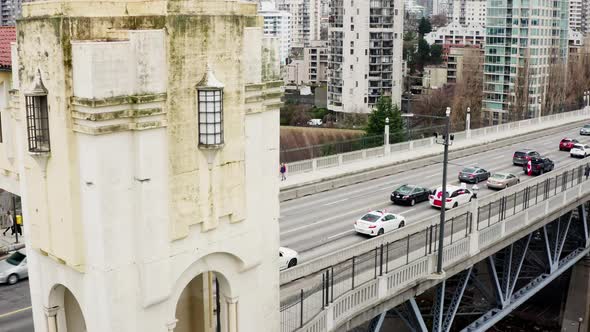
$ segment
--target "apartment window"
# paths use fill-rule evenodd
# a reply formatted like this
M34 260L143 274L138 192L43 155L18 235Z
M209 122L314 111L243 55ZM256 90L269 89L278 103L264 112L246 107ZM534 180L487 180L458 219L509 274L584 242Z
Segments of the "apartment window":
M223 89L224 85L216 79L210 67L201 81L197 86L197 96L199 132L199 146L210 148L218 147L223 144L224 140L223 131Z
M25 93L26 119L27 123L28 145L29 152L38 153L45 153L50 152L50 138L48 120L48 114L47 91L42 82L40 70L38 70L35 77L34 87L32 91Z
M351 24L350 27L351 31L354 31L354 25Z
M350 50L350 54L353 55L354 53L354 49L351 48Z
M352 66L354 65L350 65L350 70L352 71L354 67Z

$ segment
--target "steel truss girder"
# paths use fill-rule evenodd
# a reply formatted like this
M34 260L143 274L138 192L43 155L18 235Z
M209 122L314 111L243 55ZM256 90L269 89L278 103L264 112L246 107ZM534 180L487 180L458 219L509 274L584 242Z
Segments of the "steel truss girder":
M463 329L462 332L475 332L486 331L530 298L556 278L572 266L584 256L590 253L590 248L577 249L560 261L559 266L556 270L548 274L546 273L539 276L517 291L515 292L507 305L501 309L495 308L490 311Z
M367 332L380 332L381 328L387 312L384 312L382 313L373 319L371 321L368 327Z
M567 223L562 228L562 217L558 218L554 223L557 229L554 238L549 239L549 234L547 229L548 224L543 226L543 232L549 265L550 265L550 270L551 272L555 271L558 267L559 262L561 255L573 216L573 213L569 213Z
M546 226L542 227L543 237L541 240L544 244L543 248L547 255L548 261L551 266L549 273L542 273L514 293L514 286L521 271L518 271L511 282L513 286L509 288L502 288L500 279L496 271L494 257L488 257L488 264L490 272L496 291L497 296L501 299L506 299L502 304L501 308L494 308L463 329L462 332L467 332L486 331L535 294L568 269L590 252L587 239L585 247L579 247L561 260L563 248L568 237L569 228L574 214L570 213L567 217L567 222L560 218L554 221L555 233L550 239L549 233ZM578 210L579 214L578 220L583 221L587 228L585 212ZM511 253L506 254L505 260L514 257L513 246L509 246ZM530 243L532 232L527 238L527 248ZM508 298L502 289L510 289ZM527 257L535 254L533 251L529 250ZM574 234L570 234L570 238L575 239ZM526 253L527 252L523 252L523 260ZM519 266L522 267L522 260Z
M465 272L460 275L459 283L456 288L446 313L444 320L442 324L442 332L449 332L458 309L460 303L463 296L468 283L472 274L473 266L470 266Z
M427 332L428 330L425 323L422 315L416 302L413 297L400 306L402 308L394 308L392 311L401 319L412 332Z

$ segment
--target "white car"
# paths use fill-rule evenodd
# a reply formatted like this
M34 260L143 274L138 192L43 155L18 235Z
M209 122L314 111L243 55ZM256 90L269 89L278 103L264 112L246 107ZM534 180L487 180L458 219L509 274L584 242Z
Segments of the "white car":
M475 194L468 189L451 185L446 186L447 194L445 208L449 209L457 207L461 205L469 203L474 198L476 198L476 194ZM431 206L439 208L442 206L441 197L442 199L442 188L438 187L434 194L429 196L429 199Z
M294 250L287 248L283 247L279 247L279 260L280 270L283 270L297 265L299 257L297 252Z
M590 155L590 146L583 144L581 144L577 143L579 144L574 144L571 150L570 151L570 155L571 157L575 157L584 158Z
M383 211L372 211L359 218L354 224L354 230L358 233L374 236L381 235L385 233L405 226L405 219L403 216Z
M12 285L23 279L28 277L28 270L26 254L25 249L13 252L9 257L4 260L0 260L0 284L5 283Z

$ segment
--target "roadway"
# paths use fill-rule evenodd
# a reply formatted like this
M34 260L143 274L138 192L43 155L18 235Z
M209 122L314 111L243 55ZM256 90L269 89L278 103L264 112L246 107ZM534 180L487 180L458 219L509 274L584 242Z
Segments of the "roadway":
M34 331L32 313L30 308L31 304L29 285L29 280L25 280L13 285L0 285L0 331L5 332L30 332Z
M299 251L301 263L352 245L368 239L368 237L354 233L353 222L369 210L383 209L405 216L408 224L440 213L438 209L432 208L428 202L418 203L414 207L394 205L389 200L390 193L401 184L413 184L431 188L435 188L441 185L442 173L442 162L432 165L357 184L288 201L281 203L280 228L281 245ZM458 185L457 173L465 166L480 166L491 172L511 172L518 175L523 183L532 177L523 174L522 168L512 164L512 155L517 149L530 148L553 160L556 169L579 160L570 157L569 152L558 150L558 143L564 137L577 138L580 142L590 144L590 137L579 136L579 127L565 126L562 132L545 136L519 144L488 150L484 146L481 153L450 160L448 172L448 183ZM495 191L486 188L485 182L480 182L478 197L482 197Z

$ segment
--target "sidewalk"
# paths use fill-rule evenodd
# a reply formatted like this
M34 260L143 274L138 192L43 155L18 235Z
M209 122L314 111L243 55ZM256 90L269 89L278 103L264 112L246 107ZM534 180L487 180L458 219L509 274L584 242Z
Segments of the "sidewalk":
M6 236L2 235L3 229L1 233L0 231L0 256L4 254L9 251L17 250L24 247L25 245L25 237L20 235L18 237L18 243L16 243L16 236L14 235L10 235L11 231L9 230L6 234Z
M361 160L341 165L337 167L329 167L309 172L298 173L291 175L287 171L287 179L280 182L280 191L292 189L311 184L318 183L324 180L337 178L370 170L417 159L421 157L438 154L442 154L442 145L434 145L432 146L419 147L412 150L391 152L391 154L380 157ZM475 146L486 144L496 141L546 129L569 125L579 121L587 120L588 116L581 116L573 118L546 122L528 127L506 132L494 133L488 134L461 140L449 147L449 151L453 151Z

